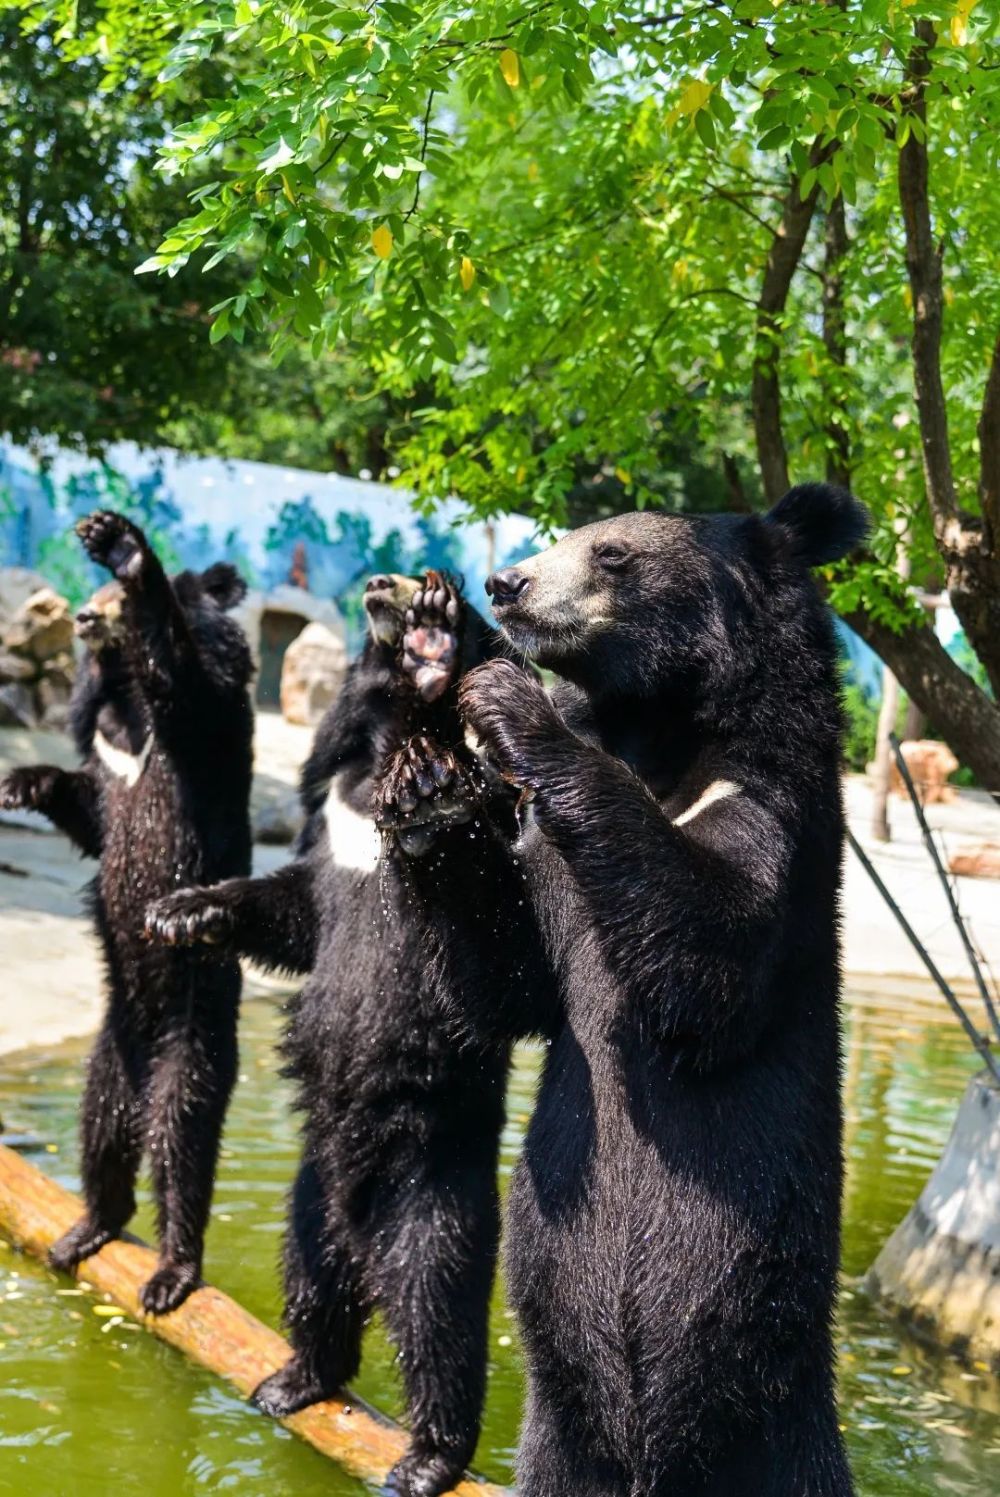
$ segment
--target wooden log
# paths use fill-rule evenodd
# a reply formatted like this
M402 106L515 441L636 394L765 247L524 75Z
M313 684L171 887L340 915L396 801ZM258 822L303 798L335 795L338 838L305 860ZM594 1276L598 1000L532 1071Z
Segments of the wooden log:
M79 1266L78 1278L196 1363L221 1376L245 1396L286 1361L291 1351L285 1340L212 1285L197 1289L177 1311L162 1317L145 1316L138 1299L138 1290L154 1271L157 1256L140 1241L116 1240ZM355 1477L381 1484L407 1446L406 1431L359 1399L349 1395L346 1401L333 1398L282 1420L288 1428ZM0 1231L17 1247L46 1262L49 1247L82 1215L81 1201L12 1150L0 1145ZM504 1489L467 1476L453 1490L460 1497L511 1497Z

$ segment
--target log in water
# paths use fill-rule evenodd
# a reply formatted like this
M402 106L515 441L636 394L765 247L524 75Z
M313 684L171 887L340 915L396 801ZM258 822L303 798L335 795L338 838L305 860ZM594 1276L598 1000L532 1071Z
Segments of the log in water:
M196 1290L178 1310L162 1318L144 1315L137 1294L156 1266L156 1255L139 1241L119 1239L79 1266L78 1277L188 1358L222 1377L245 1396L288 1359L291 1350L282 1337L254 1318L233 1300L208 1284ZM348 1402L333 1398L282 1420L286 1427L354 1476L380 1484L407 1446L406 1432L360 1400L350 1397ZM83 1213L80 1201L11 1149L0 1146L0 1230L14 1245L44 1261L51 1246ZM502 1488L467 1477L453 1490L461 1497L509 1497Z

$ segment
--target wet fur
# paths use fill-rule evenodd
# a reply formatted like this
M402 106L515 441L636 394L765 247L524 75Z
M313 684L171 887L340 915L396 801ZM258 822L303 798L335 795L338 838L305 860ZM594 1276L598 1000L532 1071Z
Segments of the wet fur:
M106 961L107 1009L89 1063L81 1116L81 1177L88 1214L52 1249L55 1266L70 1268L122 1231L135 1208L134 1186L143 1151L150 1157L158 1221L161 1262L141 1296L146 1309L157 1314L176 1307L198 1281L222 1123L236 1072L236 1032L241 973L235 961L215 962L202 951L163 949L142 938L146 904L169 890L250 870L249 804L253 712L246 689L252 667L244 634L224 610L242 596L243 583L228 566L168 579L138 531L128 535L141 550L141 566L125 584L121 628L112 644L81 662L70 723L84 766L74 774L47 767L21 772L15 794L49 816L86 854L101 857L89 900ZM94 747L97 733L119 754L138 755L150 736L148 759L134 787L109 771ZM97 516L113 536L120 516Z
M536 1108L512 1188L507 1225L510 1290L524 1337L530 1391L517 1471L521 1497L848 1497L852 1489L835 1411L832 1327L838 1268L841 1177L838 903L842 830L839 772L840 717L832 626L805 567L847 551L864 529L863 511L848 496L814 485L785 499L773 517L690 521L643 514L589 527L524 566L533 586L500 613L516 644L533 632L564 681L551 698L505 664L488 665L465 679L462 696L473 727L502 767L533 793L534 826L522 847L551 965L550 987L539 986L536 1028L555 1027ZM720 781L739 790L704 794Z
M181 920L198 926L206 909L216 948L310 975L291 1012L283 1048L302 1114L303 1159L291 1197L285 1248L286 1317L295 1358L256 1391L258 1406L279 1417L336 1391L357 1373L364 1325L377 1308L398 1348L412 1432L411 1447L393 1476L393 1490L415 1496L448 1490L474 1453L485 1386L487 1319L500 1228L496 1173L510 1046L506 1039L469 1037L453 1021L474 991L503 1004L511 967L503 913L512 874L506 847L513 829L509 795L492 808L502 830L467 827L442 831L429 855L410 862L390 840L378 867L367 873L337 865L323 808L331 789L352 810L369 818L382 766L420 728L447 745L463 743L454 687L432 705L420 700L400 667L398 646L369 639L321 726L302 777L302 799L309 818L297 859L269 879L240 881L162 905L153 915L153 928L178 934ZM500 638L468 609L460 659L464 668L497 653ZM437 897L439 882L461 884L461 902L454 920Z

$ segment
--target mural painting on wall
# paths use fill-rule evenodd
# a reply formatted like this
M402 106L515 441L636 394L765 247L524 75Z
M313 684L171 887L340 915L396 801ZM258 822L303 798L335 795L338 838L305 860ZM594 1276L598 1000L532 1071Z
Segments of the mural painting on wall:
M493 527L467 521L461 505L447 501L430 517L415 514L406 492L363 480L249 462L183 458L170 451L148 452L124 443L111 449L103 461L61 453L43 470L26 451L0 441L0 567L23 567L38 573L75 607L102 581L73 536L75 521L98 506L127 513L147 532L169 569L200 568L221 557L236 564L252 589L267 596L294 586L337 606L351 645L359 643L363 627L361 600L365 578L378 571L418 573L431 566L463 576L469 598L482 608L487 571L535 548L532 522L516 516L499 518Z

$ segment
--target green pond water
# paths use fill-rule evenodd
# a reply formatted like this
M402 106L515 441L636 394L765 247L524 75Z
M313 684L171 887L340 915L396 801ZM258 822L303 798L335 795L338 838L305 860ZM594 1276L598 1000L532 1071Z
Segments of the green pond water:
M216 1492L282 1497L360 1497L369 1490L241 1402L231 1389L140 1329L96 1316L89 1296L5 1245L0 1247L0 1494L5 1497L171 1497ZM946 1138L963 1087L974 1066L956 1026L924 990L898 984L849 997L845 1052L848 1170L845 1209L844 1291L838 1333L841 1363L842 1415L861 1497L912 1497L925 1493L991 1497L1000 1492L1000 1384L987 1373L930 1354L902 1336L853 1287L887 1235L915 1199ZM231 1108L206 1255L206 1275L260 1318L277 1326L280 1313L279 1251L284 1195L295 1168L296 1132L273 1052L281 1011L260 999L246 1003L241 1045L241 1079ZM0 1059L0 1110L7 1127L37 1132L50 1144L35 1160L63 1184L76 1188L75 1116L86 1044L77 1043ZM498 1291L493 1309L489 1395L476 1468L494 1480L509 1481L522 1397L516 1329ZM373 1327L357 1391L390 1413L400 1412L399 1388L390 1347ZM538 1070L538 1052L522 1052L513 1078L502 1160L507 1175L516 1157ZM134 1229L149 1240L153 1232L147 1197Z

